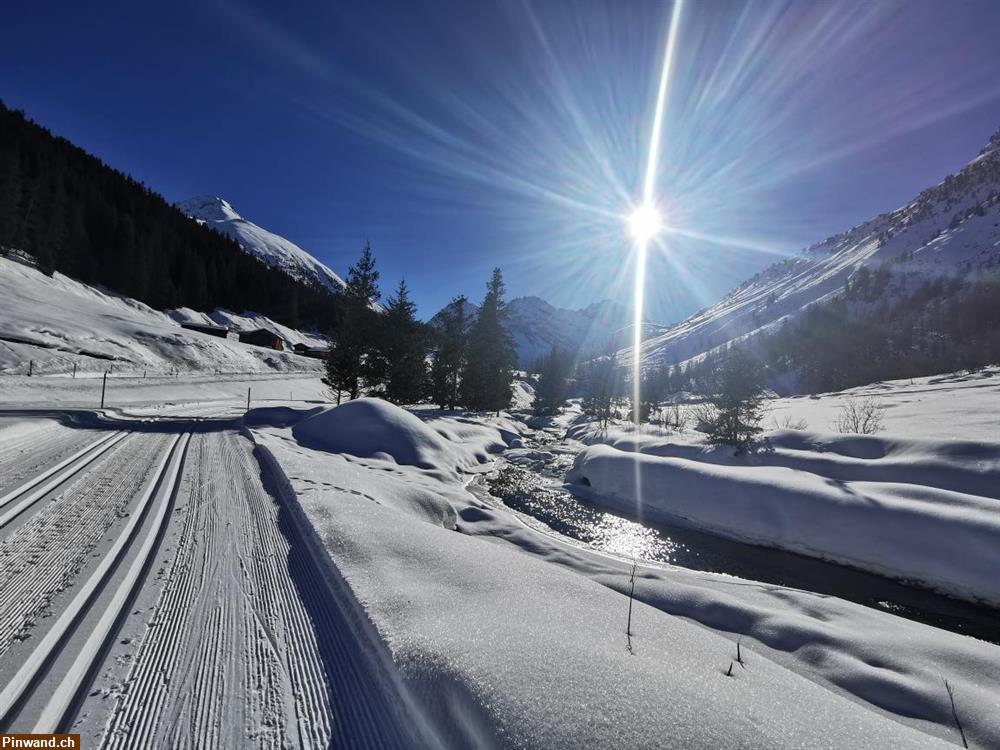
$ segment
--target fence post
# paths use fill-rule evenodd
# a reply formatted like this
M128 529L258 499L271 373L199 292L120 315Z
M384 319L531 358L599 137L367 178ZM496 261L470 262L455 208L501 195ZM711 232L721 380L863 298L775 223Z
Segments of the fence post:
M29 360L29 369L28 376L32 376L33 374L33 360Z
M108 372L106 371L103 376L102 383L101 405L101 409L103 409L105 404L106 383Z
M76 377L77 369L77 364L75 361L73 364L73 373L72 377L74 378Z
M250 409L251 393L251 389L252 388L248 387L247 398L247 411L251 410Z

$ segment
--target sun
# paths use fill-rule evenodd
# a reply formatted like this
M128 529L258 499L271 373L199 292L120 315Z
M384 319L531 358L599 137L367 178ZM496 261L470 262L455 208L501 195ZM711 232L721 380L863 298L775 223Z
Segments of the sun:
M634 210L627 220L628 230L634 240L639 243L646 244L659 232L662 226L662 220L659 212L654 205L647 203Z

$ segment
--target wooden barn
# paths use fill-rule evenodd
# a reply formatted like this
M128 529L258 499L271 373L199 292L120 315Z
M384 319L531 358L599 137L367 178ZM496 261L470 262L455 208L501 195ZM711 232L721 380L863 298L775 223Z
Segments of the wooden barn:
M284 342L282 338L270 330L261 328L256 330L240 332L239 339L241 342L273 349L279 351L284 351Z
M296 343L293 347L294 352L299 355L316 359L324 359L329 352L329 347L311 347L302 343Z
M222 338L228 338L230 332L227 327L205 324L185 322L180 324L182 328Z

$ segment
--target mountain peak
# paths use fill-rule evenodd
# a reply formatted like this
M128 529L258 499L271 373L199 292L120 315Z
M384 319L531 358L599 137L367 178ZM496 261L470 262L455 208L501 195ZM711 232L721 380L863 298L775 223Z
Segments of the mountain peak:
M227 200L216 196L199 196L177 203L176 207L189 217L233 238L247 253L256 257L266 264L296 279L335 292L344 287L342 279L298 245L257 225L241 216Z
M987 143L981 151L980 151L978 156L983 156L990 152L1000 149L1000 128L994 132Z
M181 211L192 218L208 221L226 221L243 219L229 202L220 197L206 196L197 196L176 204Z

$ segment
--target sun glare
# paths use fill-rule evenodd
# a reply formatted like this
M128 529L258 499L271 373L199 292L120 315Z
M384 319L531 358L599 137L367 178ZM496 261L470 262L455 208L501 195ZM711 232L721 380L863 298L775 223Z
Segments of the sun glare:
M634 210L628 218L628 225L629 233L636 242L645 245L660 231L662 220L659 212L652 204L645 204Z

